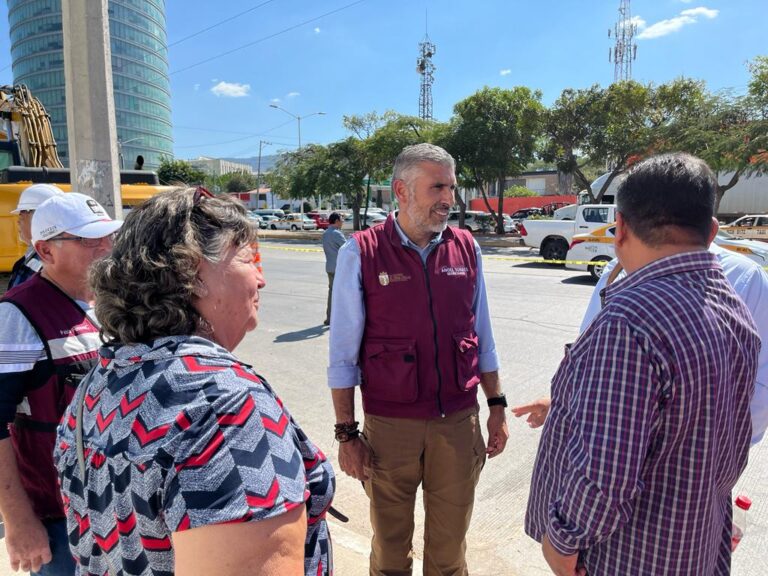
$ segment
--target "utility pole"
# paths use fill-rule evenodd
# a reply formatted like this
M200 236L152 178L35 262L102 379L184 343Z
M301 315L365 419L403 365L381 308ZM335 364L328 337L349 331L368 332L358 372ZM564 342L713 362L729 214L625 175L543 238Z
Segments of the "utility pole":
M122 218L122 204L120 185L111 60L111 54L107 0L62 0L62 22L67 122L72 189L93 197L115 218Z
M419 55L417 59L416 71L421 77L419 103L419 117L426 120L433 120L433 113L432 86L434 82L434 72L436 68L432 62L432 58L436 52L436 45L432 43L426 31L425 32L425 37L419 45Z
M260 168L261 164L262 150L263 145L270 145L273 143L261 140L260 139L259 146L259 151L257 167L257 205L259 196L260 198L261 180L261 172ZM274 196L272 196L272 208L274 208Z
M614 47L609 49L609 62L613 61L614 65L614 82L629 80L632 78L632 62L636 60L637 48L637 44L633 42L637 31L637 25L632 21L630 4L630 0L621 0L619 8L619 19L615 25L614 31L615 43ZM611 38L611 28L608 31L608 37Z

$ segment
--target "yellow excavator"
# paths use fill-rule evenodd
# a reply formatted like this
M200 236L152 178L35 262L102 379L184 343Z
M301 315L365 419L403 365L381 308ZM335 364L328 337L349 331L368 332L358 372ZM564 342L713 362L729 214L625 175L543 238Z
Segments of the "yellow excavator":
M23 255L26 248L19 240L15 215L10 212L16 208L20 194L28 186L34 183L51 183L67 192L71 190L69 169L64 168L59 158L49 116L41 102L23 85L9 86L0 86L0 187L0 272L10 272L14 262ZM160 186L157 174L151 171L127 170L120 173L122 203L125 209L130 209L168 187Z

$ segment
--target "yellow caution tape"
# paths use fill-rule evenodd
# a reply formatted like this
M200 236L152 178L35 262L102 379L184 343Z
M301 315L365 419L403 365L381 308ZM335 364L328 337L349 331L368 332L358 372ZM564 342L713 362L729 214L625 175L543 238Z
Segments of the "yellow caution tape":
M489 256L485 255L484 259L527 262L533 262L549 264L578 264L604 266L608 261L598 261L594 262L586 261L547 260L540 257L517 257ZM323 249L313 248L299 248L283 246L277 246L265 243L261 243L259 248L266 248L278 250L297 252L323 252Z
M567 264L576 265L599 266L604 266L608 264L608 260L587 261L575 260L547 260L540 257L495 256L484 255L483 258L487 260L512 261L521 262L538 263L556 265L563 265ZM277 246L261 243L259 247L278 250L298 252L323 252L323 249L313 248L298 248L282 246ZM764 266L764 270L768 270L768 266Z

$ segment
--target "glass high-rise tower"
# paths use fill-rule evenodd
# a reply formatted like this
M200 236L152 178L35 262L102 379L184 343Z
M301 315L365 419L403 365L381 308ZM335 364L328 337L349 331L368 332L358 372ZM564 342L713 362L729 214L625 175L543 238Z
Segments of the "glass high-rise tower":
M143 155L147 169L157 167L162 156L172 156L172 131L164 0L109 0L108 4L115 108L119 147L126 169L132 169L137 155ZM61 0L7 0L14 83L26 84L34 96L39 98L50 115L62 162L68 165L64 64L62 30Z

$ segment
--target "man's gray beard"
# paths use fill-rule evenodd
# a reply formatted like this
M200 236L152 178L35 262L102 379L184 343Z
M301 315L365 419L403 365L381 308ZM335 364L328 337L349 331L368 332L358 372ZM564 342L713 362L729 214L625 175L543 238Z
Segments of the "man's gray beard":
M431 223L420 217L416 214L415 205L414 207L415 192L409 189L409 201L406 213L410 221L417 227L431 232L437 234L441 233L447 229L448 221L436 224ZM430 214L431 210L427 213Z

